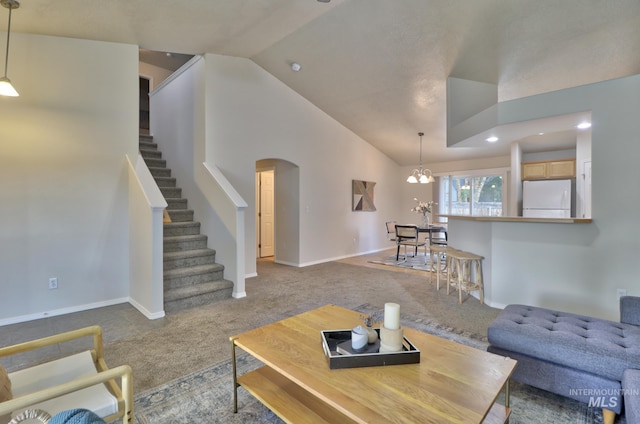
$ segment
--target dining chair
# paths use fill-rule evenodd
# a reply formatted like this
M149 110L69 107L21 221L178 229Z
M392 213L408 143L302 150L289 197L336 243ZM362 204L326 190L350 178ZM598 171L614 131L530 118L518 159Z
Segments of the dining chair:
M387 240L395 242L396 240L396 234L395 229L396 221L386 221L385 226L387 234Z
M433 227L429 232L429 244L433 245L448 246L448 236L446 228L442 227Z
M400 246L404 246L404 258L407 259L407 247L409 246L414 248L414 257L417 256L418 251L418 247L425 247L425 261L427 256L427 243L424 241L420 241L418 227L414 225L395 225L395 229L397 249L396 260L397 262L399 259Z

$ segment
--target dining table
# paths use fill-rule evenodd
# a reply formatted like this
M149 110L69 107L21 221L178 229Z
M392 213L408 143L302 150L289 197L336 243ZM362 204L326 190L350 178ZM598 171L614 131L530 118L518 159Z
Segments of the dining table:
M433 244L433 233L435 233L444 232L445 236L445 240L447 240L447 232L445 227L436 225L429 225L427 226L417 226L419 234L420 233L428 233L429 242L429 246Z

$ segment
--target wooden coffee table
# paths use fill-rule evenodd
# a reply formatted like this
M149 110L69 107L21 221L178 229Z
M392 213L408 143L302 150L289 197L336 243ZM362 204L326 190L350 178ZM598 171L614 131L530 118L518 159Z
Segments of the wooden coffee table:
M403 365L339 369L331 370L322 347L321 331L352 328L360 323L360 313L333 305L327 305L232 337L231 338L233 355L234 411L237 412L237 389L242 386L287 423L380 423L384 422L407 423L505 423L509 416L509 379L516 366L516 361L404 327L404 334L421 352L420 363ZM260 369L238 376L236 366L236 346L265 364ZM495 399L505 390L505 406L497 404Z

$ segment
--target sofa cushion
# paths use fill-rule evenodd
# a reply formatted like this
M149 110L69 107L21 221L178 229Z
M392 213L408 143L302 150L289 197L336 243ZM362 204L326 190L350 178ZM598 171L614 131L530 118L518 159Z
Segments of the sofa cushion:
M640 422L640 370L636 369L629 369L624 372L622 382L622 387L624 395L624 399L626 420L629 423L635 423Z
M640 368L640 327L629 324L624 324L580 315L523 305L508 305L492 323L488 329L488 341L492 345L508 351L519 352L532 357L571 367L621 382L624 371L628 368Z

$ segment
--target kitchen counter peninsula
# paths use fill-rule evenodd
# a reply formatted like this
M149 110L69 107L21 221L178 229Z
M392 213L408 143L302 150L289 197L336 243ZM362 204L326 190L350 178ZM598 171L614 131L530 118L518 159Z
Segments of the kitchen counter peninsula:
M489 306L501 308L512 303L542 305L553 304L552 293L556 293L569 282L575 281L584 266L582 260L589 254L592 244L600 235L598 225L592 219L574 218L558 219L552 218L498 217L481 217L441 215L448 218L448 246L484 257L482 265L483 270L484 300ZM474 297L480 297L476 292L471 292Z
M519 216L515 217L495 216L497 217L481 216L472 216L450 215L438 215L441 217L445 217L449 219L449 221L454 220L480 221L501 222L511 222L534 223L550 223L573 224L580 224L591 223L593 219L587 218L532 218Z

